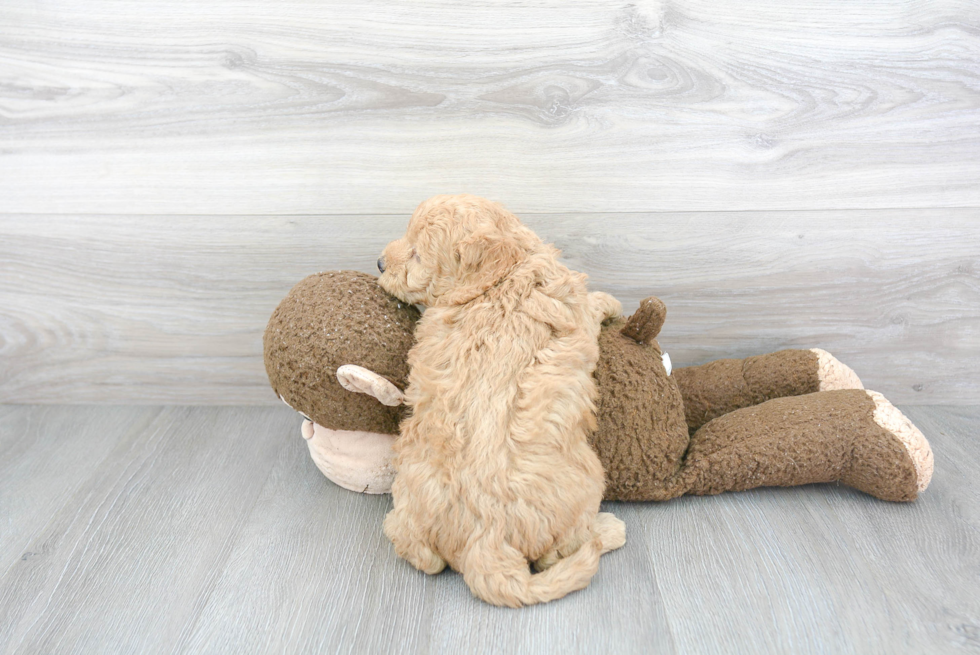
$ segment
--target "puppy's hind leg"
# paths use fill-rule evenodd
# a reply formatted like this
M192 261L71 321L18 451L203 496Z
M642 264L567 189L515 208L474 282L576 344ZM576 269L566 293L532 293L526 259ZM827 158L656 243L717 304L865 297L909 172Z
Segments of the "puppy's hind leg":
M416 568L430 575L437 574L443 570L447 564L445 560L436 553L426 544L415 537L420 531L412 529L412 520L403 512L392 510L385 518L383 526L384 533L391 541L398 556L406 560Z
M626 544L625 523L610 513L601 512L597 514L590 528L585 530L579 530L575 535L547 553L534 562L534 566L537 571L543 571L551 567L561 559L570 555L576 551L584 544L593 539L599 539L601 543L601 555L619 548Z
M592 527L593 533L602 541L602 554L615 550L623 546L626 540L626 536L625 523L610 513L600 512L597 515Z
M556 546L541 557L534 561L534 568L538 571L544 571L552 566L562 559L569 556L578 550L584 544L592 540L595 536L592 531L586 526L582 526L560 541Z
M607 293L601 292L590 292L588 296L593 315L597 321L601 323L609 319L618 317L622 315L622 306L619 300Z
M531 575L526 558L522 553L504 541L482 537L469 545L462 566L464 580L476 596L494 605L517 607L554 600L574 591L585 588L598 569L601 546L600 541L595 537L584 543L573 553L561 559L542 573Z

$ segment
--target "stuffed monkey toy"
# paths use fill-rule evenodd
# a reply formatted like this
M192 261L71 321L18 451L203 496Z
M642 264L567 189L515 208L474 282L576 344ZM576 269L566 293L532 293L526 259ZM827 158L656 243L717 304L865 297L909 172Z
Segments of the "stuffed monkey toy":
M600 357L594 374L599 392L596 429L589 439L606 470L606 500L666 500L687 494L707 495L766 486L790 486L836 481L887 501L913 501L929 484L933 468L932 450L921 432L881 394L864 389L855 373L824 350L785 350L740 360L724 359L673 371L656 339L667 317L664 303L653 297L645 299L632 317L606 320L599 337ZM309 276L291 290L272 315L264 336L264 362L274 392L305 418L301 430L316 465L328 478L347 489L369 493L388 493L394 475L390 449L407 408L401 403L408 376L407 359L419 310L386 294L369 274L336 270Z

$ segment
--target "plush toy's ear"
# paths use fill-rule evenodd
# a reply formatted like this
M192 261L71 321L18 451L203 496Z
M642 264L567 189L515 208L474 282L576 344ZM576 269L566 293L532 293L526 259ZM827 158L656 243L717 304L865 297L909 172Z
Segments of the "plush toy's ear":
M345 365L338 367L336 374L338 381L344 389L352 392L370 395L386 406L397 406L404 403L404 395L395 385L386 378L366 368L355 365Z
M641 301L640 308L629 319L621 331L623 335L645 344L656 338L665 322L666 314L666 308L663 302L655 297L649 297Z

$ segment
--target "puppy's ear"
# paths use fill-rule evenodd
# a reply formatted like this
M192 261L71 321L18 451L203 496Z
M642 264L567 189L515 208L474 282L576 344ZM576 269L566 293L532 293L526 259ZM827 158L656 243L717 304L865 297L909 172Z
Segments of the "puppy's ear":
M457 264L457 278L460 298L467 296L471 298L482 293L493 286L512 269L525 259L527 251L515 237L505 233L494 227L487 227L463 238L455 245L454 254Z

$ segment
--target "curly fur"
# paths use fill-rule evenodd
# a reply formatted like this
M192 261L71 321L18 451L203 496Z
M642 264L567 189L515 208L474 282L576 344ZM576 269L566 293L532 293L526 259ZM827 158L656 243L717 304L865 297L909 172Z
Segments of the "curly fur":
M425 573L436 574L448 564L461 573L474 594L489 603L514 607L552 600L586 586L597 570L600 554L621 546L625 540L625 525L612 515L598 513L604 487L603 469L585 437L595 426L595 386L592 375L598 356L597 339L601 320L620 312L619 302L605 294L587 294L586 277L559 264L555 247L547 245L502 207L479 197L437 196L422 203L414 213L405 236L387 246L379 263L385 268L379 280L384 289L403 300L428 306L416 329L416 344L409 354L410 376L405 398L412 410L395 444L396 477L392 487L394 506L383 525L398 554ZM531 575L528 561L544 572Z

